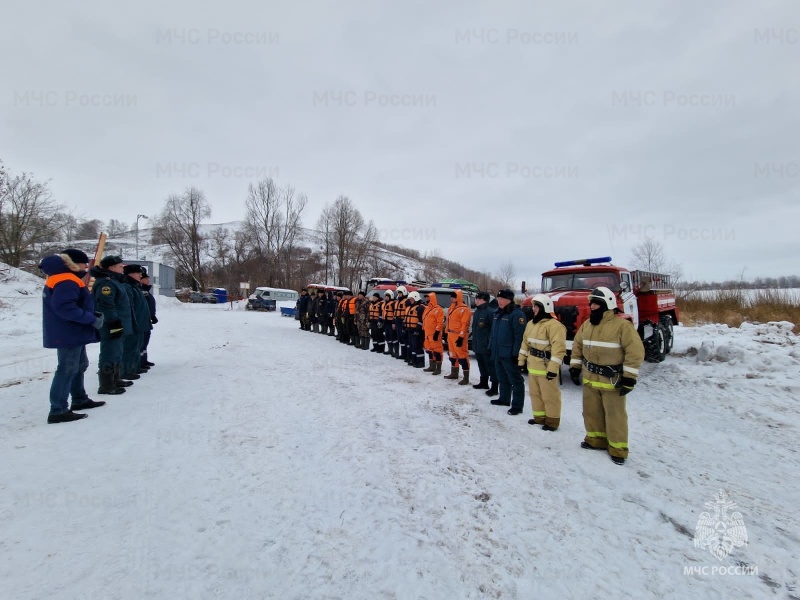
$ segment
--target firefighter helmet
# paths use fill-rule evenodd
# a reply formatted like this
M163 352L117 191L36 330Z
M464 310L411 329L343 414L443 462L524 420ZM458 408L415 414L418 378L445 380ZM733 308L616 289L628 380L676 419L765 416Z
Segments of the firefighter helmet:
M420 294L416 291L412 291L408 296L409 299L413 299L416 302L420 302L421 298Z
M548 296L544 294L536 294L532 299L532 304L539 304L544 313L549 314L554 312L554 307L552 299Z
M388 296L390 299L394 299L394 292L391 290L386 290L384 296Z
M612 291L609 288L601 286L593 290L591 294L587 297L590 303L595 303L606 306L606 310L613 310L617 308L616 298Z
M396 294L399 294L408 295L408 293L407 289L403 286L401 285L396 288Z

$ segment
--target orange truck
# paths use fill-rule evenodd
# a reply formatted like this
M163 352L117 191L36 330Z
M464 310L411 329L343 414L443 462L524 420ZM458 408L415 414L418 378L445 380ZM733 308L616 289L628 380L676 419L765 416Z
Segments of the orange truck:
M673 347L674 325L678 323L679 314L669 275L638 270L632 270L612 264L611 257L592 258L557 262L554 269L542 273L541 291L552 298L556 316L567 329L567 355L564 360L568 365L573 339L578 329L589 317L588 295L594 289L601 286L609 288L617 296L618 316L630 321L637 329L645 347L647 362L661 362Z

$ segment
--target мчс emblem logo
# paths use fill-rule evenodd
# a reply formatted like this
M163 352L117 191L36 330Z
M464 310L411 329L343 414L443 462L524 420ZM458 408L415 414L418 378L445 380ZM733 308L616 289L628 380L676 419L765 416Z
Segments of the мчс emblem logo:
M695 532L694 543L696 548L709 550L711 554L721 561L725 558L736 548L746 546L748 542L747 532L741 513L732 511L737 506L722 489L720 490L715 501L706 503L705 507L713 510L713 512L704 512L699 516Z

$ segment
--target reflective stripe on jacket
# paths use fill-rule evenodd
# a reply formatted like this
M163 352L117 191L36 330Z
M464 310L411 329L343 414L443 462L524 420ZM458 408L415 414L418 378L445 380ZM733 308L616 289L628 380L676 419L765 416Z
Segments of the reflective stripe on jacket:
M583 360L604 366L622 365L621 377L638 378L639 370L645 355L643 343L631 322L616 316L615 311L607 310L600 323L595 326L588 320L581 325L574 339L570 367L583 367ZM615 389L618 377L611 378L591 372L584 368L583 373L584 384L603 389Z

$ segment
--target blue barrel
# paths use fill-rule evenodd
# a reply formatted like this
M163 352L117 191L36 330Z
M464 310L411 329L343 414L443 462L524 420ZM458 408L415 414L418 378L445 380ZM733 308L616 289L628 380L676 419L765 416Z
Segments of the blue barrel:
M227 302L227 290L222 288L215 288L213 292L217 299L217 303L223 303Z

